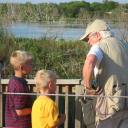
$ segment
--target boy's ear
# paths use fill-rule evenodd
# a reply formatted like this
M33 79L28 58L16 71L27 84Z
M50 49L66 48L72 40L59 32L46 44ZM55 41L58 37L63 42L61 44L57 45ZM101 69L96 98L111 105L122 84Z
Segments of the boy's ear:
M22 72L23 70L23 65L20 65L19 68Z
M52 86L52 83L50 82L49 81L48 86L51 90Z

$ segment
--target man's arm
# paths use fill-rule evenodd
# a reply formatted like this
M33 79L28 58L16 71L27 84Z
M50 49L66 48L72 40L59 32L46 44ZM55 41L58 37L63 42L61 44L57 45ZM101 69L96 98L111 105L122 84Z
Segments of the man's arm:
M83 71L84 85L85 87L86 85L87 89L84 89L91 95L98 95L102 92L102 88L99 92L99 87L95 90L91 87L91 83L92 77L94 73L94 68L98 59L96 55L92 54L90 54L85 61L84 68L83 66Z

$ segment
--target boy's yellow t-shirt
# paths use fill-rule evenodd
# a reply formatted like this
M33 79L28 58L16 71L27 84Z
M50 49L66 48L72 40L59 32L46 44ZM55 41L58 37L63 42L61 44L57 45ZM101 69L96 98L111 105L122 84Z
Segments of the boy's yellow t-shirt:
M56 104L51 98L47 97L43 97L41 98L37 98L34 103L32 107L32 128L50 128L58 124L59 122L59 117L58 119L59 113L59 112L58 108ZM56 128L58 128L57 126Z

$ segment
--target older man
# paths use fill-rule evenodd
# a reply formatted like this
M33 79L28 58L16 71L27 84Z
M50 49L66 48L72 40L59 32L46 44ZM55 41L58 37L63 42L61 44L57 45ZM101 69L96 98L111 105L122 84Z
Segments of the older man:
M112 96L114 96L118 98L108 97L105 98L101 97L97 98L97 102L95 108L96 108L96 112L100 119L100 122L97 128L128 128L128 99L117 97L120 96L128 96L128 46L125 42L121 41L114 37L112 37L108 23L102 20L96 19L95 21L91 22L88 26L86 30L86 32L80 40L87 42L92 46L87 56L83 69L84 85L85 91L89 93L91 95ZM95 76L97 81L99 85L95 91L91 86L91 82L93 74Z

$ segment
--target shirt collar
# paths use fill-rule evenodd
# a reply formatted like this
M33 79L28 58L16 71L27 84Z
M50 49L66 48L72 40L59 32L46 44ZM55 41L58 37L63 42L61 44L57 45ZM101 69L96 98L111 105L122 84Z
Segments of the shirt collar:
M26 79L20 78L15 76L15 73L13 73L12 76L14 80L17 80L25 84L29 83L25 80Z

